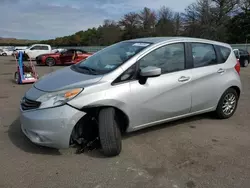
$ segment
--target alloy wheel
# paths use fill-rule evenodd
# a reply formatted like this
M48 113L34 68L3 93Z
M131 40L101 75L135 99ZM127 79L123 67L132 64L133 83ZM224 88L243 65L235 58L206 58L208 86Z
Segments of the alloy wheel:
M224 114L228 116L232 114L234 112L236 105L236 96L232 93L228 93L225 97L223 101L222 109Z

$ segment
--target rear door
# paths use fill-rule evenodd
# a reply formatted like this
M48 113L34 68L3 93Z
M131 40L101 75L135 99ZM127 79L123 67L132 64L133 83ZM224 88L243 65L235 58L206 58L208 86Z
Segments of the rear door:
M219 52L215 46L211 44L207 43L189 43L193 58L192 79L191 89L192 91L192 106L191 113L194 112L204 111L212 109L217 106L218 98L221 92L220 88L223 87L223 76L225 71L221 63L222 59L222 56L218 54ZM231 52L229 49L229 54Z

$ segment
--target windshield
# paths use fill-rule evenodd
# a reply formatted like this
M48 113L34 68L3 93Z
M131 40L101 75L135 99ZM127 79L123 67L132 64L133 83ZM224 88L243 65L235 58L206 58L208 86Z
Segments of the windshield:
M104 49L96 53L85 60L75 65L74 65L76 69L81 70L86 70L90 73L103 74L107 73L115 69L122 64L139 52L149 46L152 43L140 42L120 42Z

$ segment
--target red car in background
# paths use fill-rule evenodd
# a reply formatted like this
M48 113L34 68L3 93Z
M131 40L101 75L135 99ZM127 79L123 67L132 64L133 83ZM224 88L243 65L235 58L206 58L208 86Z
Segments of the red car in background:
M60 65L66 65L75 64L83 60L92 55L92 54L80 49L66 49L65 51L47 54L43 54L37 57L36 60L37 65L45 65L49 66Z

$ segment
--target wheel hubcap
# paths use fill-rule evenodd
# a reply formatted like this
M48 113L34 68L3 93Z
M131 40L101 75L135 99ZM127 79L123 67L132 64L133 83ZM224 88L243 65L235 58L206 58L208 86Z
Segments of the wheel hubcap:
M226 95L223 102L223 107L222 105L223 112L225 115L229 115L234 111L236 104L236 96L232 93L230 93Z
M47 61L49 66L55 65L54 64L54 60L52 59L48 59Z

